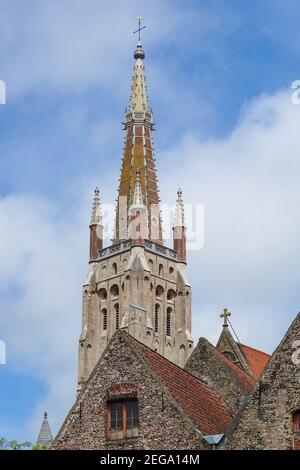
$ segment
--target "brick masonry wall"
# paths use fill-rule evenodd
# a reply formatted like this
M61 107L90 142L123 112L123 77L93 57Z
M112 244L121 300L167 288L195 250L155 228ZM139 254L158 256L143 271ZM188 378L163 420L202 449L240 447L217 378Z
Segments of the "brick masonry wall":
M293 431L293 413L300 408L300 366L294 363L299 355L295 346L295 341L300 339L300 316L298 315L285 337L275 352L264 373L246 402L242 411L235 419L225 441L221 446L227 449L244 449L249 450L256 449L261 450L265 449L290 450L298 445L298 437Z
M134 347L124 338L124 334L116 334L112 340L107 350L96 367L86 387L82 391L76 403L69 413L63 426L52 446L53 449L102 449L106 450L137 449L205 449L209 448L208 444L198 435L192 422L188 420L178 408L172 398L168 396L158 380L154 376L150 370L134 351ZM139 408L139 437L115 441L110 440L107 436L106 404L108 398L115 394L126 395L137 393Z

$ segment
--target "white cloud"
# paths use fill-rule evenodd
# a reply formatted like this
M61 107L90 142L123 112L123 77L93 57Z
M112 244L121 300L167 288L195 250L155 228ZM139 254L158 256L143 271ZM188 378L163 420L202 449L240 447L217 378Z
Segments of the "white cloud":
M205 244L202 252L190 254L190 273L193 283L194 307L194 336L207 335L215 339L218 332L218 312L227 305L234 314L232 318L241 340L270 351L275 346L299 307L298 289L300 278L298 263L300 253L298 240L300 229L299 204L300 198L299 178L300 170L299 145L300 106L292 105L289 92L279 92L272 96L261 96L246 106L233 132L222 140L199 141L191 134L184 137L179 145L159 157L161 162L160 175L163 198L171 199L170 188L175 193L176 185L183 186L185 202L205 203Z
M42 380L49 391L44 403L38 403L33 418L29 424L32 435L36 435L44 408L49 410L51 421L56 429L73 399L76 388L76 363L77 343L81 321L81 285L85 274L87 250L87 225L81 221L88 218L81 212L71 221L59 214L47 201L20 195L0 199L0 219L1 235L0 258L0 275L2 314L0 318L0 331L5 334L8 360L24 373L30 373Z
M47 0L19 2L8 0L2 0L1 5L0 25L1 35L0 48L1 72L8 85L8 93L16 95L44 88L61 91L78 91L93 86L108 86L111 91L115 83L126 85L122 77L127 68L128 60L136 40L129 34L137 24L136 17L142 9L151 33L147 38L147 43L150 47L167 38L171 31L184 21L185 14L183 9L179 12L173 8L171 2L163 2L156 0L142 3L137 0L126 1L116 0L111 3L101 0Z

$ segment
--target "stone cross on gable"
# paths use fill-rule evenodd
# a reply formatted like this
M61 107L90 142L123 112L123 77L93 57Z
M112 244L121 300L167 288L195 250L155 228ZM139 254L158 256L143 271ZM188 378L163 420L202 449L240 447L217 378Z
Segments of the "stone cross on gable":
M223 326L226 327L228 326L228 319L231 315L231 314L227 308L224 308L222 314L221 312L220 317L224 319L224 321Z

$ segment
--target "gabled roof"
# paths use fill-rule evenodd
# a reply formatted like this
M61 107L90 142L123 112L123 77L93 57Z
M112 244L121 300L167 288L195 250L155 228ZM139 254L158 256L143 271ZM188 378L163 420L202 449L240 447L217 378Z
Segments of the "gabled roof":
M260 377L271 357L270 355L261 351L240 343L237 343L241 351L242 352L254 378L257 379Z
M239 367L231 361L215 347L208 341L206 340L207 343L212 350L214 350L218 358L225 366L229 368L245 391L251 391L255 383L255 379L251 376L245 372Z
M227 353L231 353L235 359L235 363L239 365L245 372L249 374L256 380L260 377L263 371L268 363L271 356L268 354L256 349L238 342L234 339L230 332L228 326L223 327L223 328L216 347L223 355Z
M298 409L300 376L298 364L294 363L292 359L294 341L300 339L300 312L294 320L280 343L270 358L255 386L244 402L242 407L232 421L226 433L226 437L222 442L221 447L230 450L282 450L291 447L286 447L286 445L291 446L291 440L287 439L288 444L282 439L280 434L283 428L282 423L286 422L287 417L287 413L292 413L293 409ZM275 433L270 432L270 423L275 431Z
M125 334L138 351L150 367L182 409L195 424L200 432L204 435L212 435L224 433L231 422L232 418L223 400L207 385L188 372L171 362L159 354L138 341L126 333Z

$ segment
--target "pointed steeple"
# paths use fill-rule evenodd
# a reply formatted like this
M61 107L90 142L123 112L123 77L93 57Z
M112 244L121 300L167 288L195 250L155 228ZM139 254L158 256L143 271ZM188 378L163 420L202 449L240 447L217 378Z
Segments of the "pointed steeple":
M101 202L100 204L100 192L98 187L95 188L95 193L93 203L92 213L91 217L91 221L90 225L102 225Z
M48 420L48 416L46 411L44 415L43 421L41 427L36 444L43 447L49 448L53 440L53 436L51 430Z
M132 202L131 207L138 208L145 207L143 201L143 197L141 185L140 176L140 169L138 168L136 172L136 177L134 194Z
M144 52L140 43L138 43L137 48L134 54L134 57L136 61L132 80L132 84L130 104L130 111L143 113L147 111L148 107L147 90L145 81L143 60L145 56Z
M186 264L186 232L184 212L184 206L181 189L178 189L177 194L175 214L173 229L173 247L177 254L178 260Z
M92 211L90 226L90 261L97 259L98 253L103 247L103 222L101 210L100 196L100 192L98 187L96 187L94 197Z
M139 197L147 209L148 219L148 226L151 227L151 219L156 226L155 230L150 229L153 236L153 240L159 243L163 243L161 221L157 214L159 215L159 199L154 154L153 149L152 136L153 124L152 111L148 104L146 84L143 61L145 56L139 39L134 55L135 63L131 91L130 105L125 111L125 123L124 123L126 134L120 181L118 192L114 244L122 240L130 237L124 226L124 221L127 217L127 229L130 223L128 213L138 187ZM137 170L139 170L138 175L139 180L137 184ZM138 33L142 29L139 22L139 28Z
M174 227L185 227L185 226L184 205L182 195L182 190L179 188L177 192L176 208L175 211Z

